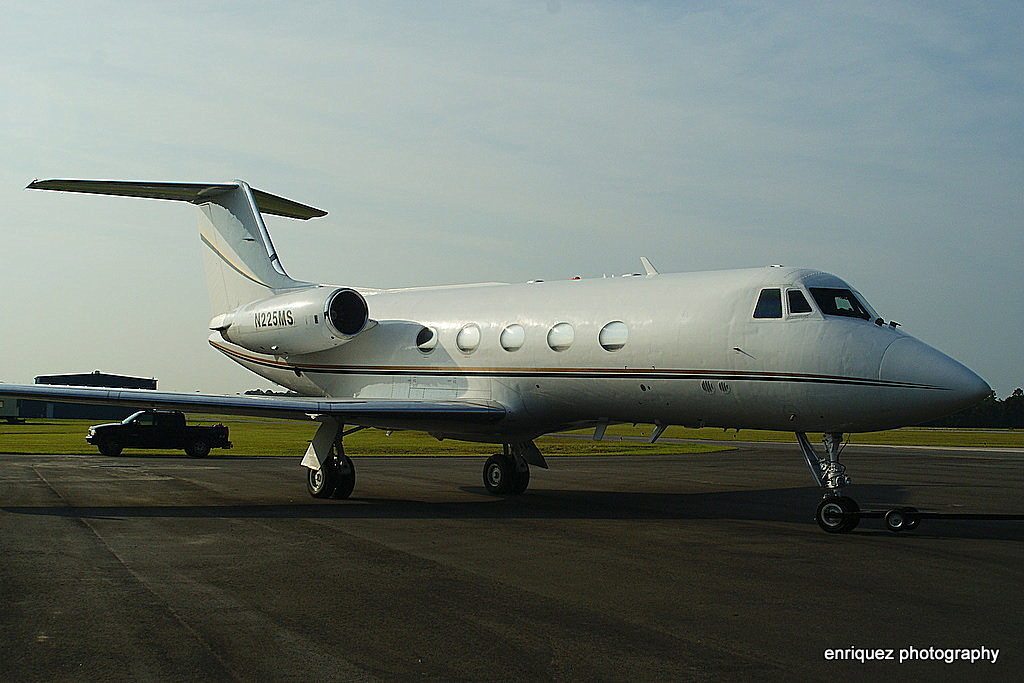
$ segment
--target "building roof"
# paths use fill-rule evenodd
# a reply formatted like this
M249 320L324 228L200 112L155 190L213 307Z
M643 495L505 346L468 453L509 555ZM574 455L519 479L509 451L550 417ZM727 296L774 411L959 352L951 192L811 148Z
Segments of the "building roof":
M90 373L80 373L41 375L34 378L34 384L62 384L78 386L107 386L117 388L156 388L157 379L101 372L97 369Z

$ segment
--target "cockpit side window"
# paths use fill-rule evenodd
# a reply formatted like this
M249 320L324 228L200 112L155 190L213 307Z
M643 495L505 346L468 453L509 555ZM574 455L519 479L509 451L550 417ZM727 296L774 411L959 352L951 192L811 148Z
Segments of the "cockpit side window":
M790 289L786 291L790 315L808 313L812 311L811 307L804 295L800 290Z
M753 315L754 318L773 318L778 319L783 317L782 310L782 305L781 290L777 288L761 290Z
M824 315L860 318L866 320L870 320L871 316L862 304L850 290L837 288L819 288L811 287L810 292Z

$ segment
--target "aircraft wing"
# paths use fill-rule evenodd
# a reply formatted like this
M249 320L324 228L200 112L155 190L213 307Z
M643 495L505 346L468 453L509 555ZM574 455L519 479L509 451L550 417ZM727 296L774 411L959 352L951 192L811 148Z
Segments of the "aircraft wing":
M216 395L160 392L142 389L120 389L51 385L20 385L0 383L0 397L62 402L119 405L141 409L151 408L222 414L309 420L318 415L330 416L345 424L385 428L428 429L456 424L485 424L499 421L507 414L503 404L487 400L356 399L289 396Z

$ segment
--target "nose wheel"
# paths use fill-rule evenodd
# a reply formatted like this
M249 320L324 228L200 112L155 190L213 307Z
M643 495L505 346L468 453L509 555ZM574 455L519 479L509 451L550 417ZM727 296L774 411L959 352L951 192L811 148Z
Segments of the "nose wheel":
M821 529L828 533L846 533L852 530L858 525L860 508L853 499L845 496L830 496L820 501L815 514L815 519Z

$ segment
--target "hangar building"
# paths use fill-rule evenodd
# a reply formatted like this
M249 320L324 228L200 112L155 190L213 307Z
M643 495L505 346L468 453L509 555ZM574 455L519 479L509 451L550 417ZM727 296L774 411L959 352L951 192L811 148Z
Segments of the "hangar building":
M54 402L34 400L18 400L18 416L23 418L84 419L111 420L121 420L136 411L129 407ZM157 379L105 373L96 370L90 373L44 375L34 377L34 384L156 390L157 386Z

